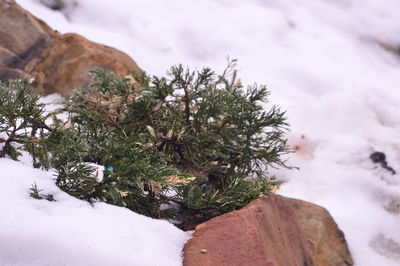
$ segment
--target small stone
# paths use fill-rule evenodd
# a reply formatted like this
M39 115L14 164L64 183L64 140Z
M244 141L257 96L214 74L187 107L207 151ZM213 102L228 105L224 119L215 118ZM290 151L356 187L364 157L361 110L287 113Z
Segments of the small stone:
M201 249L200 252L204 254L208 252L206 249Z

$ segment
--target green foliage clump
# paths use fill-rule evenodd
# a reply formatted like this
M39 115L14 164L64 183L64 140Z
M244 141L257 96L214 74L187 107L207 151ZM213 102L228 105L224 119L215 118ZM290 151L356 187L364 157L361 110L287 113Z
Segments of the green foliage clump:
M17 160L21 150L26 150L35 155L40 145L40 138L36 137L46 133L49 128L44 122L46 118L44 115L44 104L38 103L39 97L31 92L28 88L30 82L26 80L17 80L15 81L11 81L8 85L0 83L0 145L2 146L0 152L0 158L7 156L10 156L12 159Z
M50 201L57 201L54 199L54 195L50 194L45 194L41 192L44 191L38 188L36 183L34 183L30 189L30 191L29 193L32 198L40 200L43 199Z
M242 207L254 199L271 194L278 187L273 177L268 175L268 167L286 166L280 157L288 152L284 135L286 128L284 113L274 106L267 111L262 105L269 94L265 86L252 85L244 89L236 75L233 60L221 76L207 68L200 71L190 71L180 66L172 67L165 78L133 73L123 79L99 70L92 71L94 81L89 88L77 91L66 103L61 111L69 117L65 122L54 117L54 123L40 139L40 149L27 149L42 167L55 169L57 173L56 184L71 195L90 201L101 201L125 207L139 213L158 218L173 218L179 221L182 227L188 229L201 222L216 216ZM98 165L104 166L106 170L98 169ZM100 171L105 175L99 179Z

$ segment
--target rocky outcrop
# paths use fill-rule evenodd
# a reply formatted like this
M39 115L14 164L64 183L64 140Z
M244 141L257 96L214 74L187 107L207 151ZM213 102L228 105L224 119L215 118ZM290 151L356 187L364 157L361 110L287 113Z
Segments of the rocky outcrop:
M60 93L64 96L70 96L73 89L87 86L90 82L89 71L95 68L99 68L116 73L118 75L126 75L131 71L140 71L135 62L127 55L113 48L92 42L77 34L60 34L52 29L45 23L17 5L14 0L2 0L0 6L0 80L4 82L10 79L26 77L35 79L34 86L39 94L45 95L56 92Z
M259 198L240 210L217 217L197 226L192 238L184 247L184 266L203 266L212 265L227 266L244 265L249 266L254 265L277 266L307 266L316 265L320 266L341 265L352 265L352 260L342 233L327 211L321 207L303 201L285 198L276 194L267 198Z

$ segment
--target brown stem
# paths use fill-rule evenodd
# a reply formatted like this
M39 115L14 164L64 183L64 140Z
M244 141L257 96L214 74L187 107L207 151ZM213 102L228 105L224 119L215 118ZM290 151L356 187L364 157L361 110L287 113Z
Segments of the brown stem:
M11 142L15 140L14 139L16 134L17 129L15 124L13 128L13 129L7 140L5 140L3 148L1 152L0 153L0 158L4 158L11 146Z
M45 123L43 120L40 125L37 127L40 128L45 129L49 131L50 131L54 130L46 124Z
M189 92L187 86L183 86L184 91L185 95L184 102L185 100L185 109L186 121L189 125L190 123L190 119L189 121L190 115L190 101Z
M162 151L167 143L166 140L163 140L162 142L157 148L158 151Z

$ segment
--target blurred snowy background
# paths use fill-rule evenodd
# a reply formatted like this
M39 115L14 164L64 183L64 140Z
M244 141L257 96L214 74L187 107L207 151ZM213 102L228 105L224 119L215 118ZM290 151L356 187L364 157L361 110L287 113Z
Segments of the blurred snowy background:
M288 163L301 170L276 169L272 172L284 182L278 194L314 202L327 208L345 234L356 265L363 266L388 266L400 264L400 23L400 2L396 0L200 0L185 1L181 0L65 0L67 6L62 12L49 9L38 0L16 0L20 5L62 33L73 32L81 34L91 40L117 48L130 55L149 74L163 75L171 65L180 64L199 69L208 66L221 71L226 65L226 56L239 59L238 70L243 84L259 83L266 84L271 92L270 101L286 110L290 126L289 143L297 152L291 155ZM0 234L0 239L12 241L5 247L0 240L0 258L9 251L10 244L21 254L18 262L15 257L2 258L6 265L53 265L58 257L61 265L87 265L90 257L102 260L104 265L180 265L180 249L188 236L165 222L155 221L113 206L98 204L93 208L60 192L51 181L50 174L3 159L0 166L12 175L25 176L17 183L10 183L2 176L0 183L1 199L20 202L18 211L11 205L4 204L0 210L7 217L0 220L0 227L8 229ZM34 180L43 188L61 198L58 203L39 202L29 199L27 191ZM385 152L388 164L399 174L394 175L371 161L369 157L373 151ZM37 249L29 253L28 249L35 245L35 235L47 234L59 244L36 243ZM95 234L100 230L114 236L109 238ZM141 242L150 234L155 244ZM74 246L75 237L82 237L81 246ZM63 220L69 230L55 226ZM139 228L143 235L132 232L132 227ZM40 247L50 250L45 255ZM62 247L66 248L67 254L62 254ZM131 243L135 236L139 243ZM140 258L131 257L141 253Z

